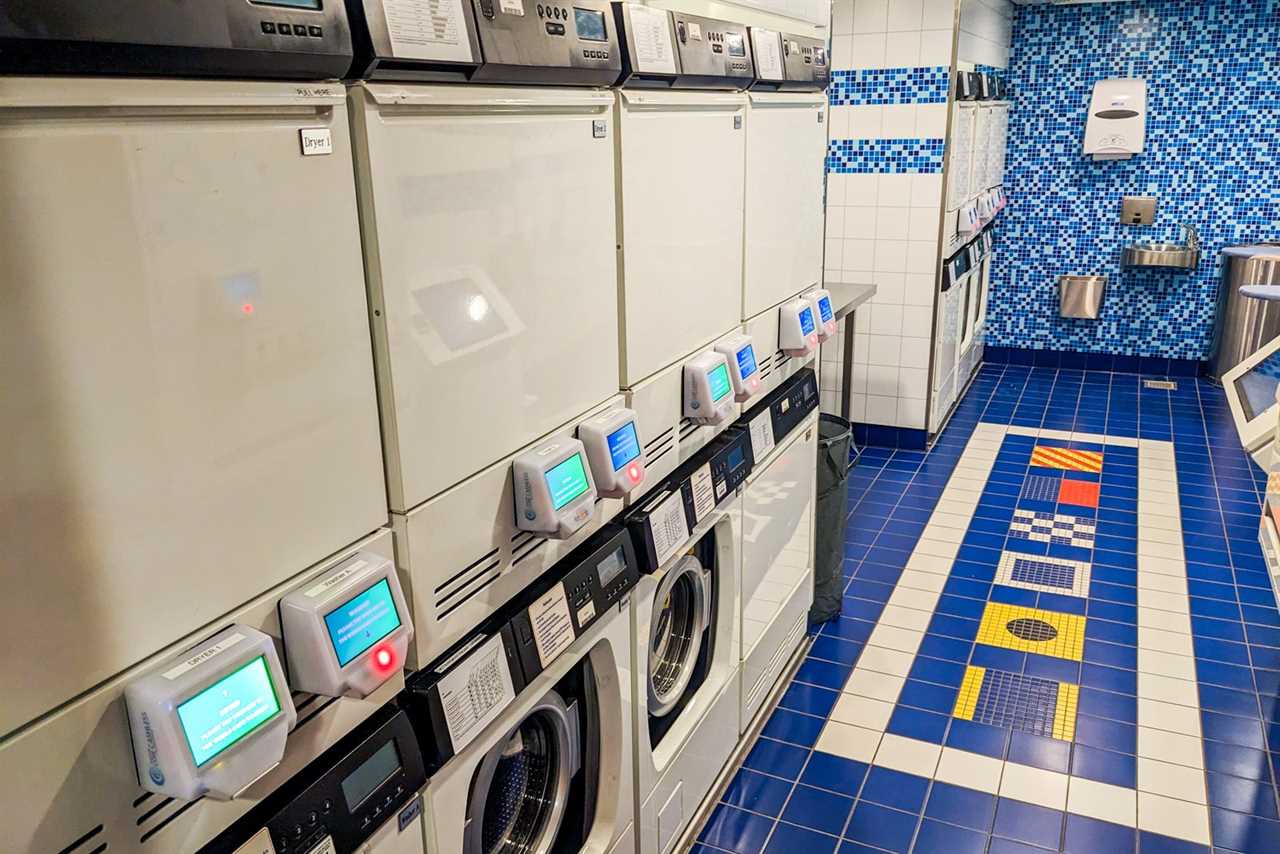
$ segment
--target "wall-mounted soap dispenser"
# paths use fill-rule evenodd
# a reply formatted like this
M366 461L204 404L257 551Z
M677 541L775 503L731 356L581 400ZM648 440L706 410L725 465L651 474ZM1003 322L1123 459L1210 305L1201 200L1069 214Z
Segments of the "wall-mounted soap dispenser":
M1147 82L1140 78L1112 78L1101 80L1095 84L1085 132L1084 154L1096 160L1122 160L1144 152L1147 105Z

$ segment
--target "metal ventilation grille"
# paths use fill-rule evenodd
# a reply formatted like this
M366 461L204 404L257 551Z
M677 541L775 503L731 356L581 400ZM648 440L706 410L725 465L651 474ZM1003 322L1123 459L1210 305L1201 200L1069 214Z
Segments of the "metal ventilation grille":
M766 378L773 372L775 359L775 354L770 355L760 358L758 362L758 368L762 379Z
M518 564L533 554L547 544L547 538L528 532L520 532L512 537L512 565Z
M502 562L498 548L494 548L469 564L434 589L434 604L437 620L443 619L453 611L460 607L496 580L502 573ZM513 550L518 547L514 544L521 538L519 534L513 540Z
M682 418L679 424L679 437L681 441L686 440L700 429L702 425L697 424L686 418Z
M674 428L669 428L644 445L644 451L647 464L651 465L671 451L674 446Z
M103 832L104 826L99 824L66 846L58 850L57 854L95 854L108 850L108 842L97 842L96 846L92 847L95 841Z

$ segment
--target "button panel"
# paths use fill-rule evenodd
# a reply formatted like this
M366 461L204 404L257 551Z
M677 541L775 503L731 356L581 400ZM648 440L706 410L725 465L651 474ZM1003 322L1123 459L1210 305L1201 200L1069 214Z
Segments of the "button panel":
M279 22L264 20L260 22L261 32L265 35L289 36L307 38L324 38L324 31L321 26L315 25L294 24L287 22Z

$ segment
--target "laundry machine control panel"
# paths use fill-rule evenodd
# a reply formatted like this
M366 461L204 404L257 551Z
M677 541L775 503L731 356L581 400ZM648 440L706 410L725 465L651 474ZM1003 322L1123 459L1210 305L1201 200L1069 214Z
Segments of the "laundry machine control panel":
M772 416L772 428L775 441L781 443L812 412L817 409L819 399L817 377L813 370L807 368L798 372L772 393L769 399L769 405Z
M607 86L616 82L622 71L622 59L617 30L608 0L550 0L473 0L482 64L472 78L477 81L507 83L548 83Z
M735 395L735 401L742 403L752 398L760 390L760 373L756 358L752 336L745 334L739 334L723 340L715 345L715 350L725 356L729 364L729 372Z
M710 470L716 503L719 504L743 483L752 470L752 460L750 438L745 431L730 430L713 441L705 451Z
M94 3L81 0L42 0L38 3L18 3L14 14L0 15L0 73L107 74L258 77L319 80L342 77L350 67L352 52L351 36L344 4L314 0L203 0L197 3L176 3L171 0L131 0L127 3Z
M625 530L617 526L609 526L552 568L547 577L530 591L533 600L526 608L523 603L512 621L512 631L525 681L532 680L554 661L556 657L628 595L640 578L634 546Z
M625 497L643 484L646 476L645 457L639 430L637 413L632 409L617 407L593 417L578 426L578 437L585 447L598 494L607 498Z
M817 324L813 310L808 301L802 298L797 298L779 307L779 346L788 356L803 357L813 352L818 344Z
M683 398L682 416L696 423L708 425L720 424L731 416L735 388L728 358L721 352L713 350L701 353L685 363L682 370Z
M296 690L328 696L366 697L396 673L402 671L413 632L409 609L393 562L385 556L361 552L342 562L312 584L281 599L279 608L291 686Z
M566 540L593 518L597 493L583 443L578 439L558 438L517 456L513 462L513 482L517 528L553 538Z
M784 88L820 91L827 87L830 77L830 71L825 42L819 39L797 35L784 34L782 36L786 84Z
M667 12L631 2L614 3L616 25L622 30L622 46L625 50L624 85L631 87L663 87L732 90L746 89L754 79L753 47L747 27L737 23L678 12ZM778 56L778 76L782 77L781 60ZM769 51L770 58L776 56L778 51Z
M745 88L753 78L754 72L749 35L746 25L678 12L673 13L676 36L676 50L679 56L682 74L682 86L700 81L707 85L714 85L716 80L736 88Z
M825 342L835 335L838 327L831 301L830 293L825 289L814 289L804 294L803 298L808 301L812 309L819 341Z

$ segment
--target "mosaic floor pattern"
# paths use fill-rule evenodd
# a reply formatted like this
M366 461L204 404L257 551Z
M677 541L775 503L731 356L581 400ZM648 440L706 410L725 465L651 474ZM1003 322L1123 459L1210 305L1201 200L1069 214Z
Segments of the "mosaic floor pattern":
M699 853L775 851L1024 854L1047 851L1280 854L1280 813L1275 782L1280 762L1280 622L1256 538L1262 476L1240 450L1219 389L1185 378L1175 390L1142 389L1139 376L996 366L984 368L941 439L929 453L870 449L851 477L844 614L820 629L811 651L700 836Z

